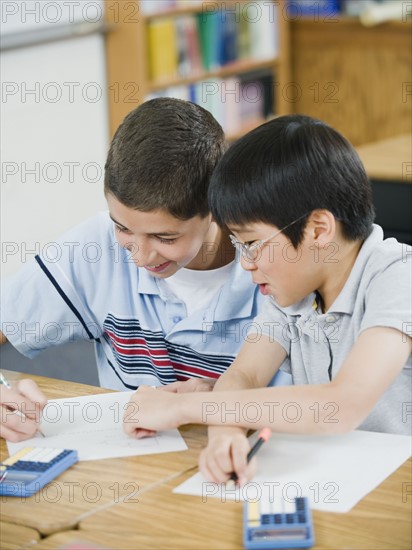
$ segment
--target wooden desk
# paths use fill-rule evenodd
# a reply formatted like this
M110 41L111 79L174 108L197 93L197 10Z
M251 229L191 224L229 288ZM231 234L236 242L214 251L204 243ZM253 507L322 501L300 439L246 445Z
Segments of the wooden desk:
M50 534L58 531L76 528L79 521L124 499L134 500L135 495L164 480L168 480L196 466L201 443L198 438L194 437L185 428L182 432L189 447L189 451L137 457L131 457L82 462L75 465L65 472L49 486L44 487L41 491L29 498L2 497L0 516L2 521L34 528L42 534ZM101 388L40 377L32 376L44 393L50 398L59 398L108 392ZM1 440L0 449L1 461L8 455L5 440ZM24 376L6 371L7 378L14 380Z
M109 549L134 550L138 549L151 550L183 550L187 549L194 550L206 550L215 549L226 550L226 546L224 542L218 545L210 546L209 542L196 536L193 532L185 534L174 534L173 537L158 535L154 537L150 535L140 535L137 533L127 533L123 538L116 534L88 531L66 531L49 536L38 543L32 550L55 550L56 548L63 549L67 546L78 544L77 548L82 548L87 544L86 548L107 550Z
M242 503L222 502L210 496L204 503L200 497L173 494L172 489L188 477L187 473L142 494L138 503L127 503L115 505L108 510L94 514L80 523L80 535L97 544L111 548L176 548L172 545L164 547L164 540L174 541L175 536L187 535L187 540L179 541L179 548L186 550L195 548L237 550L242 548ZM411 461L408 461L347 514L313 512L317 549L345 549L349 548L364 549L410 549L412 544L411 522L412 494L406 495L408 488L406 484L412 482ZM112 526L109 539L105 542L102 534L108 523Z
M109 549L164 548L187 550L198 549L242 549L242 503L222 502L212 497L203 500L199 497L173 494L172 489L196 472L198 453L207 441L205 427L187 426L181 430L190 449L186 452L85 462L75 465L59 478L59 483L79 483L80 487L94 479L102 487L102 498L96 503L87 502L76 491L72 503L65 493L58 502L49 502L44 498L36 499L36 495L22 503L19 499L9 499L1 505L1 521L36 528L40 533L53 535L34 544L35 549L57 548L62 545L81 541L92 543L97 547ZM412 496L410 492L412 481L411 461L408 461L347 514L313 512L317 549L324 549L410 549L412 543L411 528ZM49 397L85 395L104 391L93 387L37 377L33 377ZM140 491L132 498L115 501L110 486L117 482L121 487L130 482L138 483ZM2 454L5 455L5 445L2 441ZM13 373L7 373L8 378L13 379Z
M370 178L376 180L392 181L402 183L412 183L412 134L405 134L376 142L363 145L356 148L361 159Z
M39 533L33 529L26 527L0 521L0 545L3 550L17 550L23 548L27 548L32 545L36 544L40 537Z
M405 134L396 137L358 147L357 150L365 166L368 175L372 183L374 203L376 210L376 222L384 228L385 237L394 237L401 241L412 245L412 134Z

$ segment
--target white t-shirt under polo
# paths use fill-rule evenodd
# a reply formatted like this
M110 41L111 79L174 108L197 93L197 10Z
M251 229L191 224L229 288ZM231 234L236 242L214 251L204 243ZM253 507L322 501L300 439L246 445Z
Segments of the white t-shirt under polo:
M169 278L163 280L167 287L169 287L175 296L184 303L188 317L196 311L207 308L208 306L228 279L233 268L234 261L224 266L213 270L202 271L182 268Z
M311 294L307 298L292 306L284 308L279 307L271 296L266 298L260 313L255 319L249 333L254 334L259 332L277 341L287 351L287 357L281 369L291 373L294 384L325 384L335 377L360 334L371 327L390 327L398 330L400 339L412 336L412 248L393 239L383 240L383 230L375 225L372 233L362 246L350 275L344 287L327 313L320 313L313 307L315 295ZM412 363L410 355L405 366L379 400L360 428L366 430L410 435L412 430Z

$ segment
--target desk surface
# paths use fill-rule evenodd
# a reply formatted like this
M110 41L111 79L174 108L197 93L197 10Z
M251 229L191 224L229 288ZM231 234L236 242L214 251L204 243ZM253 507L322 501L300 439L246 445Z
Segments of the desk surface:
M0 524L0 540L1 548L5 550L15 550L28 547L35 544L39 541L40 537L39 533L35 530L30 528L19 525L8 523L1 521Z
M200 548L233 550L242 548L242 504L234 502L222 502L212 497L203 502L201 497L173 494L171 490L190 475L184 473L180 479L171 480L141 495L138 503L119 504L106 511L95 514L80 523L80 532L88 535L97 543L103 544L100 534L109 521L113 526L111 533L115 548L129 548L127 541L131 541L135 537L151 537L153 548L162 548L162 540L168 537L172 539L176 533L189 533L188 541L181 546L182 550L188 550L195 547ZM387 550L391 548L410 549L412 542L411 530L412 496L402 501L402 488L405 483L411 483L411 464L409 460L347 514L329 513L313 511L316 542L315 549L378 549ZM193 537L199 538L200 542L193 546Z
M88 542L103 548L137 548L222 549L229 550L242 548L242 503L222 502L212 497L206 498L173 494L171 490L195 472L199 450L206 443L206 430L202 427L188 426L181 431L189 447L186 452L85 462L76 465L59 478L59 484L78 483L80 488L92 481L101 484L102 496L97 503L84 500L79 490L71 500L67 491L54 503L54 494L36 499L36 495L25 501L10 498L1 505L1 521L35 528L42 533L52 535L34 545L34 548L57 548L62 545L81 541ZM412 462L408 461L347 514L337 514L313 511L317 549L343 548L369 549L412 548L411 524L412 498L410 491L412 484ZM48 397L85 395L105 391L97 388L33 376ZM138 492L131 498L120 498L131 494L129 486L117 500L110 488L115 482L121 488L131 483L138 483ZM2 456L6 453L4 441L2 441ZM10 380L14 377L12 373L7 373Z
M185 427L182 432L188 446L189 451L154 455L138 456L77 463L49 485L30 498L2 497L1 510L1 520L33 528L43 534L48 534L67 529L74 529L80 520L91 514L109 507L124 498L132 500L135 493L146 489L196 466L198 453L201 445L197 438L192 436ZM48 398L60 398L108 392L100 388L40 377L32 376ZM1 440L0 449L1 461L8 455L5 440ZM23 377L14 373L5 371L7 376L11 381Z
M368 176L372 179L384 180L408 183L412 183L412 134L405 134L400 136L394 137L377 142L360 146L356 148L365 167Z

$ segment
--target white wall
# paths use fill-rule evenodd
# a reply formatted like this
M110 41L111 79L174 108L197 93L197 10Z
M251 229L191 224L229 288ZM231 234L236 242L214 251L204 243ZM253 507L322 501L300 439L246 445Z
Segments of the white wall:
M102 34L90 35L3 51L0 55L1 82L1 183L0 196L1 276L11 275L22 265L66 230L99 210L106 208L103 193L103 169L109 141L105 70L104 43ZM58 11L41 12L45 5L56 6L58 2L13 2L2 1L2 35L46 29L54 18L55 25L63 23L94 22L103 14L98 11L99 2L82 2L81 8L89 4L88 10L83 13L70 11L75 3L60 1L62 8L57 22ZM4 8L11 9L17 5L20 10L11 16ZM30 16L29 7L34 11Z

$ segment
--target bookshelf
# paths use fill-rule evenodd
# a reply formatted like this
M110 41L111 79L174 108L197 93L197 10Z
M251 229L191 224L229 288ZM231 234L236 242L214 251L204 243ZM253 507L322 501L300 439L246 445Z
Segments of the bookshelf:
M234 140L273 116L292 112L292 104L284 89L290 81L289 23L282 17L282 2L270 0L227 0L223 2L195 0L107 0L105 4L105 15L108 28L106 35L106 53L109 97L110 129L112 136L128 112L152 97L166 95L195 101L212 112L222 125L229 140Z

